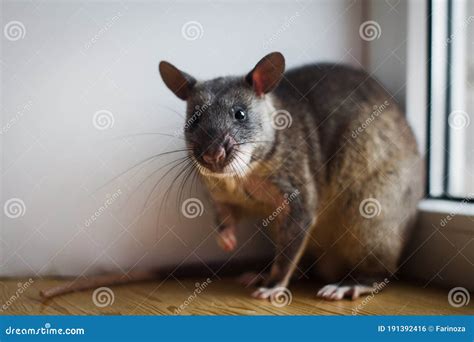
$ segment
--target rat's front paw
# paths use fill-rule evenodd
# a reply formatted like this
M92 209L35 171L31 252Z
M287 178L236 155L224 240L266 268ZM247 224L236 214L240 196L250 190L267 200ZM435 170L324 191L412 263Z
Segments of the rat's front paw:
M218 233L217 240L219 246L225 251L233 251L237 245L237 241L235 235L235 231L234 227L226 227Z

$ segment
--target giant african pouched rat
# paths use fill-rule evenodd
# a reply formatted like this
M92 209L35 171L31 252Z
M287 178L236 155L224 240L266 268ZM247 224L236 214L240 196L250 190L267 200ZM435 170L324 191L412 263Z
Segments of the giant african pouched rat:
M259 212L265 219L261 222L264 230L269 224L276 230L275 239L276 252L270 273L265 277L262 285L252 296L259 298L267 298L283 287L287 287L304 253L309 259L311 268L329 284L320 289L318 296L328 299L356 298L363 293L373 291L379 281L396 272L416 214L416 206L423 193L423 166L413 134L404 116L388 92L366 73L346 66L327 64L314 64L284 72L284 58L278 51L265 56L245 77L223 77L201 82L166 62L160 62L159 70L165 84L181 99L187 101L187 117L184 127L186 143L215 204L218 235L218 242L226 251L236 248L235 228L239 218L251 212ZM47 298L66 293L101 286L151 279L169 271L161 270L160 274L154 271L104 275L81 281L76 281L41 291L42 296ZM255 283L258 277L253 275L242 278L249 285Z
M417 203L423 193L423 166L414 136L403 114L388 92L376 81L364 72L350 67L332 64L309 65L284 72L285 60L281 53L275 52L262 58L249 73L242 77L222 77L206 81L199 81L165 61L160 62L159 70L164 83L174 94L187 103L187 117L184 131L186 143L215 204L220 244L226 251L236 248L235 227L239 217L257 209L274 226L276 252L271 270L253 296L259 298L268 298L276 288L287 287L303 254L310 256L315 270L328 284L317 295L327 299L356 298L361 294L372 290L376 283L397 271L401 255L413 224Z

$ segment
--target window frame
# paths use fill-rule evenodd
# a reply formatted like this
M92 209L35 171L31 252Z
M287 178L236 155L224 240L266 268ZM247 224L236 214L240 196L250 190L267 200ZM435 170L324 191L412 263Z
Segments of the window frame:
M441 182L440 193L434 193L430 188L433 184L433 172L430 168L434 162L439 162L446 167L444 159L447 155L443 149L444 145L436 146L432 145L449 138L446 128L449 111L446 101L437 113L444 125L437 125L441 135L433 137L433 126L438 118L431 117L436 106L431 101L433 94L433 86L439 79L431 72L437 60L433 58L432 42L435 34L432 29L435 9L435 5L444 4L447 12L452 3L445 0L427 0L423 1L408 1L407 6L407 35L406 78L407 83L406 94L406 109L407 117L416 135L421 152L426 161L426 197L419 203L419 214L406 254L402 259L403 272L406 276L420 280L426 286L435 283L443 287L462 286L474 292L474 278L464 276L473 272L474 250L473 246L474 236L474 204L471 199L467 200L446 194L447 184ZM433 158L437 148L442 162ZM445 37L448 38L448 33L446 24ZM443 13L436 12L439 19ZM445 77L448 77L447 67ZM442 83L444 88L448 83ZM396 26L390 29L397 30Z
M463 137L463 130L459 131L454 135L453 130L448 123L449 114L456 109L453 105L453 88L458 87L460 82L458 65L451 65L455 57L459 58L462 51L459 37L463 32L456 30L457 39L455 39L453 25L465 14L463 7L466 3L462 0L455 3L451 0L428 0L427 52L428 56L427 71L427 127L426 140L428 148L426 158L426 190L427 198L448 201L467 203L474 203L474 199L470 193L463 196L454 195L463 185L463 177L454 175L463 162L462 155L464 150ZM453 189L453 178L458 182ZM457 149L451 149L452 145L456 145ZM457 81L451 81L457 77ZM456 165L452 160L456 160Z

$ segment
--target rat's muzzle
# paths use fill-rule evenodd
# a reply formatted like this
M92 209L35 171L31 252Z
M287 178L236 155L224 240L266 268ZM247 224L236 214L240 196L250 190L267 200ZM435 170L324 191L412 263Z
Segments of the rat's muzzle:
M203 166L204 166L213 172L221 172L225 166L229 163L232 157L233 146L235 145L235 140L231 136L227 134L221 142L212 143L204 152L201 157L200 160Z

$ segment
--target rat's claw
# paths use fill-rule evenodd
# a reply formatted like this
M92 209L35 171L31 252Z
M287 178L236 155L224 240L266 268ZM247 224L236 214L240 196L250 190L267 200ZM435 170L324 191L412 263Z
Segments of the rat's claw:
M344 297L348 297L353 300L357 299L361 294L370 293L373 289L373 287L361 285L341 286L334 284L329 284L320 289L317 294L318 297L328 300L340 300L344 298Z
M332 284L324 286L318 293L318 296L323 298L327 300L339 300L343 299L346 294L350 291L351 287L347 286L343 286L331 285Z
M261 299L266 299L270 298L272 294L275 290L274 288L270 288L260 287L260 288L252 293L252 297L254 298Z
M230 251L234 250L237 245L237 242L233 228L225 228L225 229L221 231L217 237L217 241L219 246L225 251Z

